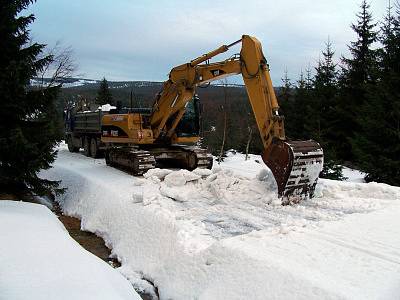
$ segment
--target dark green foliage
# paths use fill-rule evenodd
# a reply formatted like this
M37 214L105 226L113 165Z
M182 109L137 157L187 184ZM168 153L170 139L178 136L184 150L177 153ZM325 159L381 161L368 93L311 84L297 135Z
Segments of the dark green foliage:
M377 66L376 59L377 51L371 48L373 43L377 41L378 37L375 28L377 24L373 22L372 15L369 11L370 7L366 0L363 0L361 6L360 5L361 10L357 15L358 20L356 24L352 24L351 27L357 36L357 40L351 43L348 47L352 56L351 58L342 58L344 65L345 65L342 84L346 87L350 88L354 93L358 92L362 94L356 95L361 97L363 92L364 84L370 82L376 82L376 75ZM363 98L357 98L356 101L362 102Z
M111 92L110 92L107 80L104 77L102 81L101 81L99 89L97 94L96 101L97 104L102 105L107 104L114 105L113 98Z
M324 178L336 180L345 180L348 178L343 176L343 166L339 164L335 160L328 158L324 151L324 165L320 175L321 178Z
M40 170L49 168L55 157L54 147L60 138L57 128L57 122L54 103L60 87L33 89L28 89L30 80L52 61L52 56L40 57L45 45L30 42L27 26L35 20L33 15L21 16L20 12L34 2L26 0L12 1L1 0L0 5L0 39L1 43L0 62L0 95L1 99L0 122L0 182L2 190L14 192L28 189L38 194L43 194L56 187L58 183L41 179L37 175Z
M287 69L285 69L284 76L281 80L282 80L283 85L280 87L278 97L279 97L280 113L284 115L292 115L293 109L294 109L292 101L293 101L292 84L290 80L290 78L288 78L288 73Z
M368 86L367 94L365 103L361 107L357 120L361 129L359 134L352 139L352 143L356 159L358 164L362 170L368 173L366 179L369 181L377 181L395 185L400 185L400 14L399 9L394 17L390 6L381 29L380 41L384 47L379 51L379 80L376 84Z
M324 168L320 176L324 178L336 179L343 180L342 171L342 167L338 164L338 160L336 154L336 136L334 131L334 127L337 122L336 106L338 93L336 64L333 61L334 52L330 41L327 41L326 48L322 53L323 59L321 59L315 69L316 73L314 77L311 76L311 70L307 69L306 79L302 72L293 93L286 91L288 86L287 75L284 77L283 81L287 88L283 87L279 96L280 103L283 107L283 111L285 115L285 121L286 133L289 138L298 140L313 139L320 143L324 151Z
M303 139L305 130L304 125L304 119L306 112L306 108L309 96L309 90L306 86L306 81L305 81L303 72L301 72L300 77L295 88L294 97L291 110L287 111L292 113L286 114L284 116L289 117L285 124L287 135L294 139Z
M311 137L318 141L324 150L324 167L320 176L324 178L335 179L343 179L342 172L342 167L338 164L338 160L336 155L337 141L337 136L335 131L335 127L338 123L338 116L336 110L338 98L337 74L336 65L333 61L334 52L332 48L332 43L328 40L325 51L322 51L323 59L319 61L316 69L316 74L313 83L314 88L312 92L311 103L312 112L306 120L306 130L311 133Z
M305 139L310 137L320 142L324 150L325 164L321 176L326 178L341 179L342 173L341 162L354 164L368 174L366 179L400 185L400 49L400 25L399 9L394 17L389 9L381 30L380 41L383 46L379 49L375 49L373 44L378 38L367 1L363 1L361 5L361 12L357 15L358 21L351 26L357 35L356 41L350 44L349 49L351 54L351 58L342 58L343 66L340 76L332 59L334 53L329 42L323 54L323 58L316 67L316 74L310 86L301 74L293 96L286 99L280 98L286 117L287 136L297 139ZM286 106L293 105L295 112Z
M344 160L354 160L354 156L351 147L350 139L354 138L360 131L359 123L357 121L357 117L360 113L360 109L366 100L368 86L375 84L377 80L377 50L373 49L372 45L377 39L377 32L375 31L376 23L373 23L372 16L369 10L369 4L363 0L361 6L361 10L357 15L357 23L351 26L358 39L350 44L349 49L351 54L351 58L342 58L343 65L342 72L340 79L340 86L341 90L337 109L340 121L336 127L338 150L339 157Z

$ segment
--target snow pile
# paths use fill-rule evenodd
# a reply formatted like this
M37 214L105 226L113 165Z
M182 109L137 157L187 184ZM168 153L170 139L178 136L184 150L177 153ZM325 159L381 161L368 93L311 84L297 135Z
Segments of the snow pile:
M343 167L343 175L346 179L346 181L352 182L365 183L365 182L364 178L366 174L360 171L346 167Z
M180 171L155 169L146 173L143 178L132 177L125 173L106 166L103 160L96 160L68 152L63 145L53 168L42 174L48 178L62 180L68 192L58 199L65 213L81 218L83 228L96 233L104 238L115 256L122 262L121 272L137 286L142 285L144 279L152 281L158 288L161 299L265 299L265 295L272 299L325 299L392 299L400 296L400 237L399 233L400 189L382 184L372 183L368 184L320 180L316 190L316 197L293 206L281 206L276 191L274 180L269 170L262 164L260 156L252 156L247 162L238 155L229 155L221 165L209 170Z
M64 227L52 212L44 206L31 203L8 201L0 201L0 299L141 299L124 277L106 263L85 250L69 236Z
M109 104L105 104L103 105L98 107L98 110L104 111L108 111L107 112L113 109L116 109L116 107Z
M272 173L266 168L262 168L254 179L234 173L231 169L215 167L212 172L208 170L195 170L191 172L184 170L175 171L169 170L154 169L143 175L148 180L138 180L133 195L134 202L152 206L172 212L176 220L189 220L199 232L218 240L251 232L255 230L261 230L275 228L285 231L291 228L310 226L319 226L318 222L338 220L349 214L358 213L366 213L383 208L390 202L385 199L398 199L399 189L382 184L372 183L367 185L363 184L340 182L328 180L321 180L316 190L316 198L311 199L294 206L283 206L277 196L277 189ZM203 176L197 174L204 172Z

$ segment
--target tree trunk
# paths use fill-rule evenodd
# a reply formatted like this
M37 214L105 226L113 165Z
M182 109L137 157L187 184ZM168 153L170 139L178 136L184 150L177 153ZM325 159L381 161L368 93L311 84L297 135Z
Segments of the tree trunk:
M247 162L248 158L249 147L252 137L252 129L249 125L248 129L249 133L247 142L246 147L246 154L245 159Z
M223 82L224 103L224 104L223 108L222 106L224 113L224 121L223 138L220 153L218 160L218 165L222 161L222 157L224 153L224 148L226 139L227 121L227 114L226 110L227 104L227 81L226 78Z
M227 118L227 115L225 110L224 113L224 123L223 136L222 143L220 151L220 154L218 160L219 165L222 160L222 157L224 152L224 148L226 137Z

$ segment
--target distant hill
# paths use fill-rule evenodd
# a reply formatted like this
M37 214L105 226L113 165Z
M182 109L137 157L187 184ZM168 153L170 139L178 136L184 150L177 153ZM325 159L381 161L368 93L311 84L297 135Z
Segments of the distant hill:
M97 80L78 78L65 78L61 80L57 80L56 83L61 84L63 88L67 88L80 86L92 84L97 84L98 82ZM30 81L31 86L36 86L45 85L50 82L51 78L35 78Z
M78 87L91 88L96 88L100 85L100 80L87 79L81 78L76 78L70 77L72 78L66 78L57 81L58 84L62 84L62 88L74 88ZM156 84L161 85L161 82L141 81L108 81L110 88L115 88L138 87L158 85ZM50 82L51 78L35 78L30 81L32 86L36 86Z

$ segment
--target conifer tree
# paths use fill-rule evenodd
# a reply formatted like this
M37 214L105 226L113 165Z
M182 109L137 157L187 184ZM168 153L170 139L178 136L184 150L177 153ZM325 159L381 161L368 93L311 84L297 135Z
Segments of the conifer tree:
M316 68L316 74L314 80L314 101L316 111L313 113L317 122L314 132L318 133L314 137L320 142L324 150L324 168L322 172L321 177L333 179L343 179L342 168L338 163L336 155L336 143L337 138L334 128L338 121L338 117L336 112L338 87L337 82L338 76L336 68L336 64L333 60L334 52L332 48L332 44L329 39L326 44L326 48L322 53L323 59L320 60ZM309 120L314 120L310 116Z
M376 50L372 49L372 44L378 40L378 35L375 29L377 23L373 22L372 14L369 12L370 6L366 0L363 0L360 7L361 11L356 15L358 19L356 24L352 24L351 27L357 35L357 39L355 42L351 42L349 49L352 56L351 58L342 58L344 65L344 83L343 81L344 86L351 89L355 96L359 96L354 100L358 103L362 103L364 99L362 98L365 92L365 84L377 81L376 80L377 56Z
M102 81L101 81L99 89L97 94L96 101L97 104L102 105L107 104L114 105L113 98L111 92L110 92L107 80L104 77Z
M313 81L312 70L310 65L310 63L306 69L305 86L305 87L307 90L311 90L313 87Z
M310 99L310 90L307 86L306 77L305 79L303 71L301 71L299 80L297 82L294 93L294 101L293 105L294 109L290 121L288 118L285 123L285 127L288 128L288 132L290 132L290 137L294 139L306 139L310 137L306 132L304 126L306 120L307 106Z
M294 128L292 121L292 113L294 108L293 105L294 105L292 92L292 88L293 86L291 81L289 77L288 76L288 72L286 68L285 67L284 75L282 79L281 78L282 82L283 85L279 88L279 92L277 96L279 101L280 109L280 113L285 116L286 120L289 120L285 122L286 131L290 137Z
M394 185L400 185L400 69L400 11L398 7L395 17L392 13L392 8L389 4L384 22L381 28L380 40L383 46L379 53L379 79L377 84L370 86L368 90L367 99L361 108L360 114L357 119L361 132L352 139L353 148L357 158L357 162L361 169L367 173L366 180L383 182Z
M57 183L39 178L37 174L42 169L47 169L54 160L56 153L54 146L60 138L57 128L55 101L60 87L34 89L29 87L30 80L45 68L52 61L53 57L49 56L40 57L45 45L34 43L29 38L28 25L34 21L34 15L23 16L21 12L36 1L30 0L18 0L10 1L0 0L0 39L1 43L0 60L0 98L1 102L0 117L0 190L14 193L19 192L23 193L29 190L42 195L50 189L56 188Z
M291 93L292 85L290 78L288 76L288 71L285 67L284 75L285 76L281 79L283 84L280 88L279 92L281 93L279 95L281 108L284 114L288 114L288 112L290 109L291 104L289 102L291 97Z
M351 54L350 58L342 58L343 65L341 79L340 77L341 93L337 108L340 121L335 128L337 135L338 154L342 160L354 160L354 156L352 150L350 140L359 132L360 128L357 121L357 117L360 113L360 109L366 100L368 86L376 83L377 77L377 51L372 48L372 44L377 40L377 32L375 31L376 23L373 22L372 15L369 11L370 7L366 0L363 0L360 7L361 9L357 16L358 20L351 27L357 36L357 40L353 42L348 46Z

